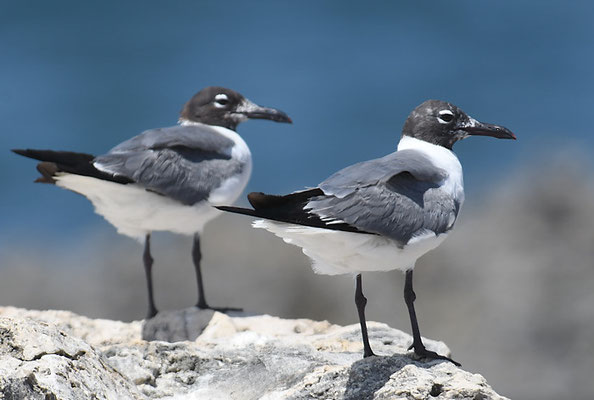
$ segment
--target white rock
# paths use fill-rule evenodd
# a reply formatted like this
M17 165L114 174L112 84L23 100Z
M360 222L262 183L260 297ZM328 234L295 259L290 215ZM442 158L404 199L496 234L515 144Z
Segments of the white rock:
M123 398L130 399L140 399L144 398L134 384L112 367L101 354L81 339L68 335L52 324L25 318L0 317L0 399L84 399L88 398L105 399Z
M204 327L205 312L193 309L164 313L152 327L158 328L152 332L177 332L198 339L173 343L140 340L141 326L139 322L126 323L102 320L91 320L68 312L23 310L7 307L0 309L0 399L31 398L85 399L94 395L100 399L116 398L209 399L262 399L267 400L290 399L473 399L503 399L490 387L482 376L465 371L448 362L415 360L406 349L412 340L409 335L379 323L369 322L370 340L375 352L381 356L361 359L362 347L358 325L342 326L308 320L284 320L276 317L212 314L211 322ZM427 347L444 354L450 354L444 343L425 339Z

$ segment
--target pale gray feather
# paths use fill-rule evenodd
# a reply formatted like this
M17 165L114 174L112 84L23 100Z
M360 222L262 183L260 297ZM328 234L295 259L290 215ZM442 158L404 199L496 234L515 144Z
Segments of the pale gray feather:
M404 245L413 237L428 231L438 234L446 232L451 229L460 208L459 202L439 187L448 174L442 169L435 167L427 157L415 150L402 150L382 158L353 165L344 169L333 175L319 185L325 195L312 198L305 208L327 222L342 221L362 231L378 234L389 237Z
M222 135L207 125L197 124L186 126L178 126L149 130L114 147L109 153L95 158L93 164L99 170L128 178L143 186L148 190L167 196L187 205L191 205L207 199L211 191L217 188L228 178L241 172L244 167L242 163L231 158L231 150L234 144L232 140Z
M222 135L214 128L208 125L197 123L190 125L179 125L170 127L153 129L145 131L134 137L121 143L110 150L109 153L115 153L136 150L171 148L178 146L204 151L230 155L230 150L234 144L232 140Z

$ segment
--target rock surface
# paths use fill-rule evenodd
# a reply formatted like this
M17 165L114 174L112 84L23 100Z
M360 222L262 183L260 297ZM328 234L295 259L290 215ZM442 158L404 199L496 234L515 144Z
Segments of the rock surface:
M370 340L375 352L381 356L361 359L362 349L358 325L342 326L308 320L286 320L265 315L251 316L203 312L193 309L164 313L146 324L138 321L130 323L106 320L94 320L64 311L33 311L0 306L0 399L166 399L338 399L505 399L493 391L482 376L465 371L448 362L416 360L406 349L412 340L409 335L379 323L369 322ZM444 343L426 339L427 347L444 354L450 353ZM165 339L196 338L175 343L142 340L143 335Z

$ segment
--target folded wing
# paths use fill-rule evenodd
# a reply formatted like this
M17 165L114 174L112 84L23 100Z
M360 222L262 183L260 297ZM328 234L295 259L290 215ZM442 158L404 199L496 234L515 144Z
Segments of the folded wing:
M413 238L427 233L440 234L451 230L461 204L441 187L448 175L445 171L434 166L432 162L420 152L413 150L402 150L379 159L359 163L339 171L320 184L317 188L282 196L274 196L261 193L251 193L248 197L255 210L249 210L232 207L223 207L224 210L278 221L328 229L377 234L391 238L404 245Z
M230 156L234 145L233 141L217 132L214 128L201 124L187 126L178 126L149 130L113 148L109 153L95 158L93 164L97 169L115 176L127 178L151 191L168 196L185 204L190 205L207 199L211 191L219 186L228 178L240 172L244 165Z

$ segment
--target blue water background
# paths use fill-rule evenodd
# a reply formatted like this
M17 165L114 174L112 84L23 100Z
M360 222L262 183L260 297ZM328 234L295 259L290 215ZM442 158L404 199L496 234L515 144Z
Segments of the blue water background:
M247 191L287 192L314 185L345 165L393 152L403 123L410 110L428 97L454 102L477 119L506 125L518 135L518 142L475 138L459 143L455 149L464 166L469 203L494 180L500 182L539 159L538 154L553 154L559 149L577 149L590 157L593 151L594 35L594 3L586 1L558 2L550 1L494 2L469 0L465 1L380 1L356 2L334 1L134 1L126 2L36 1L2 2L0 16L0 240L29 236L59 241L107 224L91 212L91 205L81 197L60 189L31 183L36 176L34 162L9 153L10 148L32 148L73 150L98 154L145 129L173 125L184 102L203 86L220 85L236 89L255 102L285 110L296 122L291 126L251 120L238 129L252 149L255 167Z

